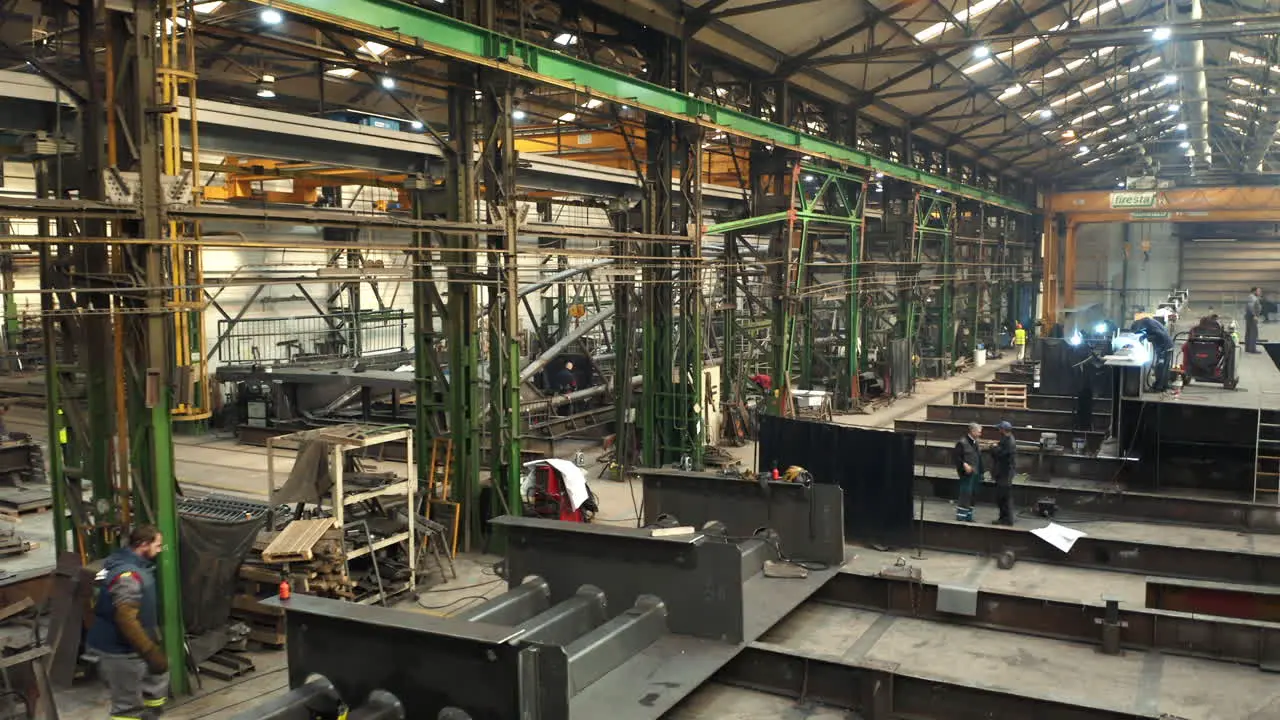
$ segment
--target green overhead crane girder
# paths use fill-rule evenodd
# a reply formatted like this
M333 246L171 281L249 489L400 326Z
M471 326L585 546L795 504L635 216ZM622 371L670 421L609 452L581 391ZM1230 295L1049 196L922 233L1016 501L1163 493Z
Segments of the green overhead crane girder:
M1016 199L885 159L832 141L792 129L704 99L689 96L546 48L519 40L428 10L393 0L253 0L259 3L325 23L359 32L370 39L502 70L534 80L591 94L597 97L740 137L747 138L849 166L864 169L921 186L1022 213L1031 213L1033 208Z

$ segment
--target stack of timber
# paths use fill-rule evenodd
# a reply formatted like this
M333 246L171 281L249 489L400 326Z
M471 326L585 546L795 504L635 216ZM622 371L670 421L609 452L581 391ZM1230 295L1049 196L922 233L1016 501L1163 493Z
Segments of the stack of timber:
M1023 409L1027 409L1027 386L1023 384L1005 384L989 383L985 386L984 395L984 402L987 407L995 407Z
M288 581L291 592L349 600L354 598L353 584L347 575L344 563L341 532L335 527L333 518L292 520L280 531L262 531L239 571L239 589L233 600L232 616L244 622L250 627L249 639L260 644L275 647L283 646L285 639L283 611L279 608L266 606L260 601L279 595L281 581Z

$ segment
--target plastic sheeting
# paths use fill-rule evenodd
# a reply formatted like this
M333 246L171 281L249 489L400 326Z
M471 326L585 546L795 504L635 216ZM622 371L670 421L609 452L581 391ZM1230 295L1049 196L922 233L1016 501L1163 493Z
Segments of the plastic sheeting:
M815 482L839 484L844 492L845 537L893 546L910 542L914 472L915 434L846 426L827 423L767 416L761 416L757 469L766 473L776 467L783 470L792 465L802 466L812 474Z
M184 569L181 584L183 615L187 634L196 635L222 628L229 620L240 567L258 534L265 527L266 516L234 522L206 519L179 514L180 567Z

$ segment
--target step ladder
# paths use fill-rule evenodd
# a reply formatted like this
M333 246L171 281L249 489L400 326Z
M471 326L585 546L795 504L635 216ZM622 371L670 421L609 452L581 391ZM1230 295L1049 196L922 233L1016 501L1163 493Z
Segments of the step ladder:
M452 439L447 437L433 437L432 441L427 489L423 496L419 514L442 526L440 534L444 550L450 558L456 556L459 531L462 519L460 503L451 500L451 471L454 447Z
M1264 390L1261 394L1258 415L1255 450L1255 464L1253 502L1259 502L1261 498L1271 502L1280 503L1280 392Z

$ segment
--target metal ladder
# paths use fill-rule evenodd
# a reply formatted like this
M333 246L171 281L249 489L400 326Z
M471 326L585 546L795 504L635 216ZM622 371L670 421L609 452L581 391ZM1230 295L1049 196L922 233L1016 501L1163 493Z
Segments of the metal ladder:
M1255 447L1255 461L1253 501L1258 503L1260 494L1271 496L1273 502L1280 503L1280 391L1263 391L1260 396Z

